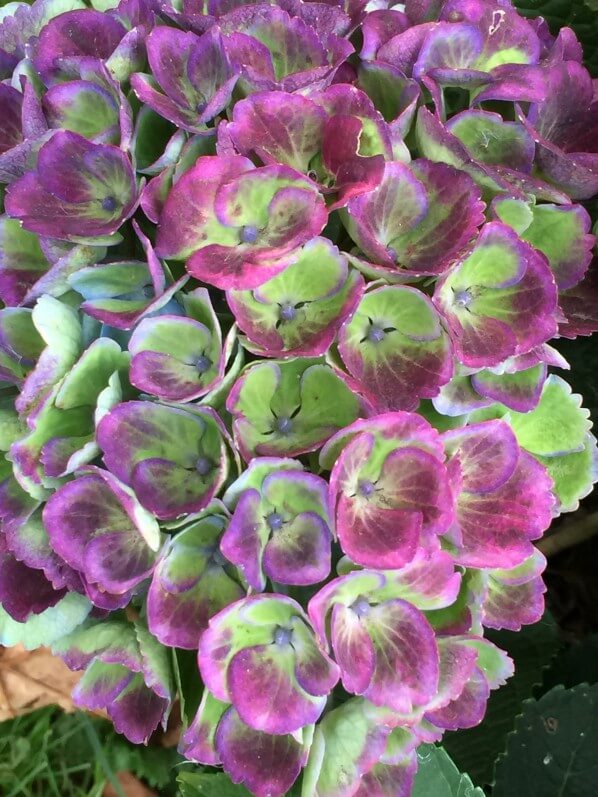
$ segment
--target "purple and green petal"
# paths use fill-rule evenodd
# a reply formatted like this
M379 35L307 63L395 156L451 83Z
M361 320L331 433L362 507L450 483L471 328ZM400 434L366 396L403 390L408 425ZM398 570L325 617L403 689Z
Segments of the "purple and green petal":
M373 435L364 433L356 436L345 448L333 467L330 483L331 506L336 507L336 522L337 532L343 551L354 561L366 567L400 568L413 559L420 545L435 547L437 533L446 530L452 519L452 511L448 478L445 466L434 454L406 441L395 449L390 440L376 441Z
M107 467L118 478L130 486L144 506L160 518L171 519L183 513L198 511L207 506L225 480L227 472L226 446L223 435L224 427L210 408L193 410L155 404L150 402L131 401L120 404L103 417L98 426L97 439Z
M536 140L537 163L544 177L575 200L590 199L598 189L598 154L596 150L596 110L592 80L586 68L579 63L568 60L551 66L547 77L549 89L546 99L531 107L527 120L521 120L530 126L530 132Z
M544 467L525 451L521 451L512 475L503 485L493 491L480 493L463 490L457 497L456 519L462 540L455 557L459 563L474 567L513 567L521 563L533 553L532 540L539 538L551 523L554 507L554 498L551 491L552 480Z
M199 36L163 26L155 28L147 39L147 54L152 75L136 74L131 77L131 84L139 99L160 115L182 128L191 132L202 132L206 130L206 123L223 110L230 100L237 76L226 54L222 38L216 29Z
M0 219L0 297L7 306L20 304L33 284L48 271L50 265L41 248L38 236L22 228L19 222L3 215Z
M350 269L344 256L327 239L316 237L303 247L296 260L282 272L253 291L227 291L227 300L239 327L247 336L246 347L263 356L313 356L325 353L344 319L350 314L363 291L363 280L357 271Z
M243 457L248 461L254 456L292 456L317 449L337 431L350 424L364 412L363 402L333 369L317 360L300 358L289 361L259 363L246 369L233 387L227 399L227 409L233 416L233 429L236 442Z
M255 169L249 160L240 156L201 157L194 167L180 178L169 195L160 218L156 250L158 255L169 258L184 259L192 255L186 266L193 276L221 288L243 289L256 287L274 276L293 260L294 251L322 230L327 220L327 212L322 198L312 182L289 167L278 165L266 166Z
M112 593L125 593L150 575L154 564L155 554L160 542L159 528L155 520L141 506L130 492L109 473L97 470L92 473L78 478L64 485L51 496L44 509L43 517L52 548L73 568L82 572L88 581Z
M28 173L11 185L5 202L8 215L18 219L27 230L52 237L68 240L109 235L115 232L134 210L137 192L131 162L118 147L93 143L73 132L59 131L40 149L37 170Z
M227 126L226 131L238 153L247 157L255 154L264 165L274 163L285 164L302 173L307 173L313 158L320 152L327 116L325 110L311 100L299 94L282 94L278 92L259 92L235 104L231 123Z
M296 738L295 734L273 735L252 729L241 720L235 709L231 707L225 713L220 720L216 734L215 742L221 758L223 767L233 782L242 784L257 797L283 797L293 785L306 762L309 747Z
M349 233L355 242L372 261L385 268L374 272L391 278L439 274L446 270L454 258L470 240L482 222L483 205L478 192L467 175L443 164L435 163L422 159L408 165L397 162L387 162L383 179L377 191L351 199L347 208L346 222Z
M571 205L563 206L547 204L536 205L529 207L520 201L512 199L496 199L493 204L493 210L497 218L517 230L521 237L545 255L555 278L559 291L573 287L583 279L592 258L592 250L595 243L595 236L590 234L591 220L586 210L581 205Z
M35 50L34 63L37 70L44 79L51 79L59 73L61 59L67 59L91 57L101 59L108 59L126 33L125 28L111 16L94 9L72 10L66 14L61 14L48 22L42 29Z
M475 110L468 110L453 116L446 125L446 129L459 139L473 160L492 165L503 165L528 174L531 170L535 151L533 139L523 125L512 122L505 122L499 114Z
M485 225L473 249L437 285L434 300L437 307L447 320L457 357L464 365L471 367L495 366L508 357L524 353L552 337L556 330L556 303L557 293L554 278L543 256L521 239L510 227L498 222L492 222Z
M352 698L328 713L316 728L307 764L303 776L303 793L321 797L348 797L357 793L362 777L373 769L386 749L387 739L391 731L391 718L389 713L360 698Z
M130 379L132 384L142 391L170 401L191 401L208 393L223 374L223 364L219 329L210 328L200 321L180 316L161 315L143 319L132 334L129 344L129 350L132 355Z
M414 288L398 286L387 286L365 293L354 313L341 329L339 337L339 352L349 371L364 387L379 410L414 410L420 398L433 398L450 378L453 368L452 352L449 338L441 326L439 317L428 297Z
M149 628L156 638L164 645L196 650L201 633L207 628L209 619L231 603L243 597L244 590L219 553L219 543L225 523L223 518L212 516L198 521L181 532L168 543L155 566L148 594L147 611Z
M289 598L278 595L249 597L231 605L214 617L200 639L199 664L202 677L210 691L220 700L231 702L242 720L256 730L277 734L291 733L316 721L324 709L326 696L338 680L338 668L316 645L315 639L299 605Z
M532 555L519 566L509 569L496 569L487 571L487 593L483 603L483 624L487 627L519 631L523 625L536 623L542 618L545 606L544 597L546 587L542 578L542 573L546 566L546 559L537 549Z

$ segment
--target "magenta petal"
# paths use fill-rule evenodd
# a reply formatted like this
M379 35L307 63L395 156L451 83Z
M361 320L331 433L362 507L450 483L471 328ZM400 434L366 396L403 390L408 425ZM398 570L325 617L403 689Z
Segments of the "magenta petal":
M457 502L457 520L462 536L462 546L456 558L461 563L473 567L514 567L522 562L534 552L531 541L541 536L552 520L554 497L551 491L552 481L544 467L527 452L521 450L515 470L509 479L497 489L488 493L461 492Z
M262 591L266 585L266 580L261 567L261 561L266 542L267 532L263 519L259 517L260 495L258 491L252 489L244 492L241 496L231 520L220 542L220 547L224 556L239 567L247 581L255 590Z
M376 705L386 706L401 713L409 713L415 707L428 701L437 690L439 677L438 650L433 630L422 613L409 603L400 599L395 599L371 608L364 620L371 637L376 654L376 664L372 680L364 695Z
M66 57L90 57L106 59L110 56L126 33L125 28L115 19L108 14L92 9L82 9L60 14L49 21L42 30L35 51L34 64L43 77L49 78L56 69L57 62Z
M537 549L533 555L519 566L510 570L501 569L488 571L487 590L483 605L483 624L487 627L517 631L524 625L531 624L540 621L545 609L544 595L546 588L541 574L546 566L546 559Z
M147 744L150 737L163 719L168 701L158 695L147 687L139 676L129 688L124 691L108 708L108 712L118 733L122 733L134 744Z
M447 451L452 456L457 456L459 460L463 490L479 493L488 493L498 489L511 477L519 459L519 447L514 434L506 422L499 420L472 425L444 433L443 438Z
M247 156L255 153L264 164L281 163L303 172L308 170L310 161L320 150L326 115L325 111L312 101L298 94L282 94L278 92L265 92L255 94L235 104L232 121L227 127L227 133L239 154Z
M426 713L426 718L438 726L450 730L456 730L474 727L480 723L485 715L487 702L490 692L488 682L481 669L476 666L468 682L459 696L445 707Z
M334 605L332 612L331 625L331 641L335 658L340 667L343 686L349 692L355 694L364 694L371 681L374 673L376 661L376 654L371 640L364 624L358 614L350 608L339 603Z
M274 581L292 585L313 584L322 581L329 575L331 566L330 557L331 533L328 524L315 512L302 512L281 531L275 533L266 545L263 560L264 572Z
M291 733L304 726L316 722L323 710L326 698L313 698L297 685L293 683L291 661L293 657L291 651L274 651L272 646L258 646L242 650L233 656L228 669L228 686L233 704L242 720L257 730L275 734Z
M422 527L422 518L419 512L400 509L385 509L377 507L360 506L348 497L342 495L338 503L336 520L339 539L344 552L354 561L366 567L378 567L389 569L400 567L413 558L417 549Z
M242 721L232 706L224 714L218 725L215 741L223 766L233 782L243 784L257 797L283 797L293 785L305 763L307 753L295 737L288 735L271 735L250 728Z
M24 622L33 614L39 614L48 608L56 604L65 594L64 590L56 591L41 570L36 570L29 568L17 560L6 549L4 540L0 537L0 604L11 617L18 622Z

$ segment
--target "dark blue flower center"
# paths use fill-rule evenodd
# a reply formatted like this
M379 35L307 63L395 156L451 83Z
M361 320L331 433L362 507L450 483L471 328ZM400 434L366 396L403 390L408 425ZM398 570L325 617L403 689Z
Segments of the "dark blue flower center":
M273 531L279 530L282 526L284 521L282 515L275 510L266 516L266 522L270 529Z
M106 196L101 203L102 209L107 212L111 213L115 211L118 205L116 198L113 196Z
M283 647L289 645L291 642L293 634L293 629L287 628L281 626L277 626L274 632L273 642L278 646Z
M377 325L372 325L368 331L367 338L370 342L377 343L381 342L385 338L386 334L385 330L381 327Z
M358 491L361 496L365 498L370 498L375 491L374 483L368 480L361 480L358 485Z
M195 364L198 372L201 375L207 372L212 367L212 362L210 358L202 354L197 359Z
M359 617L363 617L368 615L370 611L370 605L366 598L360 595L350 607L353 611Z
M464 308L468 308L473 298L472 292L469 288L464 290L454 291L454 303L457 307Z
M241 241L244 243L252 244L256 242L259 234L258 228L254 225L247 225L243 227L242 226L240 235L241 237Z
M276 431L283 435L287 435L291 433L293 424L290 418L282 416L276 419Z
M198 474L203 477L207 476L212 470L214 466L214 464L210 458L205 456L200 456L196 462L195 468Z
M280 306L280 317L282 321L290 322L294 320L297 314L295 306L292 304L287 302Z

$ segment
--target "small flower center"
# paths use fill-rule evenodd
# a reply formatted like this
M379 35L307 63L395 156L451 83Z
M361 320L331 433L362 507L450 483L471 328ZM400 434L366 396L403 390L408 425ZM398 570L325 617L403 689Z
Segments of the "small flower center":
M282 321L289 322L293 321L296 317L296 310L295 306L288 302L280 305L280 318Z
M258 228L254 225L247 225L243 227L242 226L240 235L242 243L246 243L251 244L255 243L258 237L259 233Z
M102 209L107 212L111 213L115 211L118 205L116 198L113 196L107 196L102 200L101 205Z
M389 258L396 262L398 257L397 252L395 248L391 246L386 247L386 252Z
M370 607L369 603L365 597L359 596L354 603L350 607L357 616L361 618L368 615L370 611Z
M275 511L267 515L265 519L267 524L272 531L277 531L282 527L283 523L283 518L281 514Z
M282 435L287 435L291 433L293 424L290 418L284 416L276 419L276 431Z
M289 645L291 642L293 634L293 629L287 628L281 626L277 626L274 632L273 642L278 646L283 647Z
M197 359L195 364L197 370L200 375L204 374L212 367L212 362L210 358L202 354Z
M385 338L386 334L383 328L377 325L372 325L369 330L367 336L368 341L375 343L379 343Z
M466 308L470 305L473 298L471 291L468 289L464 290L454 292L454 303L457 307Z
M374 483L368 480L364 480L359 482L358 487L358 491L361 496L365 498L370 498L375 491Z
M210 473L214 466L214 464L211 459L205 456L201 456L197 459L195 467L198 474L203 477L207 476Z

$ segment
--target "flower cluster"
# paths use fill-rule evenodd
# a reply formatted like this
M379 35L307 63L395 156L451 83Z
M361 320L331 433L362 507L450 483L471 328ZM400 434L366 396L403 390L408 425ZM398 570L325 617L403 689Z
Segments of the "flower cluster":
M138 744L149 739L183 689L170 648L197 651L196 716L186 716L180 751L191 761L220 767L257 797L282 797L301 777L303 797L408 796L417 766L416 746L481 722L489 693L512 675L511 659L484 636L485 628L518 629L542 616L544 558L534 545L558 513L574 510L596 480L598 459L588 414L555 369L569 366L549 341L598 331L598 269L589 214L580 202L598 194L598 107L578 42L570 29L553 36L542 19L524 20L507 0L406 0L404 6L354 0L268 2L121 0L89 8L80 0L36 0L32 5L10 4L0 22L0 373L0 618L29 643L39 627L71 668L84 671L74 697L83 707L106 709L117 729Z

